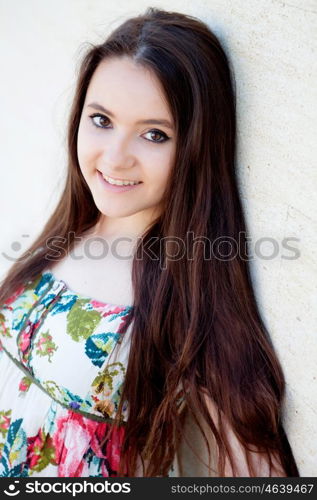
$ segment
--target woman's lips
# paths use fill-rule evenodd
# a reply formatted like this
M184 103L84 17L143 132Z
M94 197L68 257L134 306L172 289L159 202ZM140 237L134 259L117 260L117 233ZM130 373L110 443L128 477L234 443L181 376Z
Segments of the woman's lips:
M111 184L105 180L103 176L99 170L98 172L98 176L103 187L108 190L114 192L123 192L131 190L136 188L142 184L142 182L138 183L140 184L121 186Z

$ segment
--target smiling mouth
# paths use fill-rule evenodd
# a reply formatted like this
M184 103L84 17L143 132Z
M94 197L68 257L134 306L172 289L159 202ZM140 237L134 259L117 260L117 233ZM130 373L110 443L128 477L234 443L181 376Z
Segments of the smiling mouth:
M98 171L102 176L105 181L112 185L120 186L124 186L135 185L142 183L142 181L135 181L120 179L116 179L112 177L106 175L99 171Z
M106 190L119 193L130 191L134 190L144 182L130 183L111 183L106 180L103 176L101 172L97 170L97 174L101 183Z

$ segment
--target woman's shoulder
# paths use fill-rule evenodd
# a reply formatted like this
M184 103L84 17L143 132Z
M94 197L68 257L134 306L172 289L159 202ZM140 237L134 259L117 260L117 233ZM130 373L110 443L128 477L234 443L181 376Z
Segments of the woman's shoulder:
M14 292L4 301L0 309L0 332L1 336L11 336L8 331L12 329L18 331L22 329L28 318L35 316L35 323L44 310L46 315L49 314L63 313L68 314L71 309L75 308L73 314L79 314L80 309L87 315L93 316L95 311L102 311L101 316L111 314L109 313L123 315L130 314L131 306L101 301L94 297L83 293L79 293L75 290L71 289L67 282L59 278L52 272L50 268L45 268L33 278L26 281L18 286Z
M67 284L68 288L78 294L88 297L92 297L100 302L108 304L113 304L129 306L133 306L133 292L131 278L131 264L120 259L108 255L104 258L95 259L90 255L83 255L88 253L81 248L78 248L73 254L69 255L58 261L53 261L48 264L45 270L53 275L56 280L60 280Z

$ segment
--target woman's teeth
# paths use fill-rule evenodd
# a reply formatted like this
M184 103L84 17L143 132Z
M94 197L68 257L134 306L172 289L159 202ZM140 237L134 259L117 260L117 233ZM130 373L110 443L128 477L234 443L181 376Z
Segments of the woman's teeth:
M121 181L115 180L110 177L106 176L103 175L103 178L108 182L113 185L117 185L121 186L126 185L133 185L138 184L141 182L139 181Z

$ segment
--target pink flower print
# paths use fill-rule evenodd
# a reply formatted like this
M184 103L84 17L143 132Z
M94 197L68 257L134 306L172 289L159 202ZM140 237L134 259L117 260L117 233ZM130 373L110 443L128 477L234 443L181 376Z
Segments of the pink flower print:
M110 423L100 423L96 429L90 445L92 450L98 458L105 459L101 463L102 475L106 477L117 476L117 472L119 468L120 456L120 452L124 437L125 431L123 426L113 428L109 438L106 440L105 444L102 444L106 435L112 427ZM110 467L110 475L107 467L107 462Z
M104 309L106 304L102 302L95 300L91 300L90 302L93 307L93 308L98 309Z
M27 327L21 334L19 338L18 346L21 351L24 352L27 350L30 344L30 332L29 334L30 327Z
M56 458L58 465L58 477L80 477L87 474L87 464L84 458L86 452L91 449L95 456L101 459L101 472L104 477L109 477L109 472L107 468L108 462L114 475L118 467L120 459L120 451L124 435L124 427L114 428L112 435L106 442L104 449L107 455L104 455L101 443L104 439L110 428L110 424L105 422L97 422L92 420L77 413L68 410L65 414L56 421L56 431L52 437L52 441L56 452Z
M112 306L111 304L107 305L111 307L111 309L103 312L102 316L105 317L113 315L117 315L121 314L124 310L124 308L122 307L116 306Z
M19 348L23 354L23 358L25 362L26 361L27 355L27 350L29 349L32 336L39 325L40 321L34 322L36 323L29 322L25 328L21 333L19 338L18 345Z
M18 343L18 347L22 353L23 357L22 358L24 362L27 362L29 354L29 349L31 344L31 340L34 334L34 333L40 324L40 320L34 323L30 322L28 322L28 323L24 330L20 334Z
M55 451L54 447L52 443L52 439L50 435L44 433L43 429L40 429L37 435L27 439L28 444L27 451L27 461L29 465L30 469L39 472L44 469L47 465L51 463L56 465L55 456Z
M39 450L41 449L41 445L43 444L43 440L41 435L42 433L40 430L40 435L37 435L33 437L29 437L28 440L28 448L27 452L28 456L28 462L31 469L35 468L40 458Z
M32 382L32 380L28 377L26 376L22 378L19 385L19 391L23 393L27 392Z
M19 385L19 391L24 392L26 392L28 388L28 387L25 383L24 385L23 379L22 379Z
M123 425L114 429L114 431L109 439L106 444L106 455L110 466L112 470L117 471L119 468L121 448L123 443L123 440L125 431Z
M82 472L83 466L82 460L85 453L89 447L94 435L98 422L88 419L77 413L68 410L67 413L56 421L56 430L52 437L54 446L56 450L56 454L58 465L58 476L63 477L79 477Z

